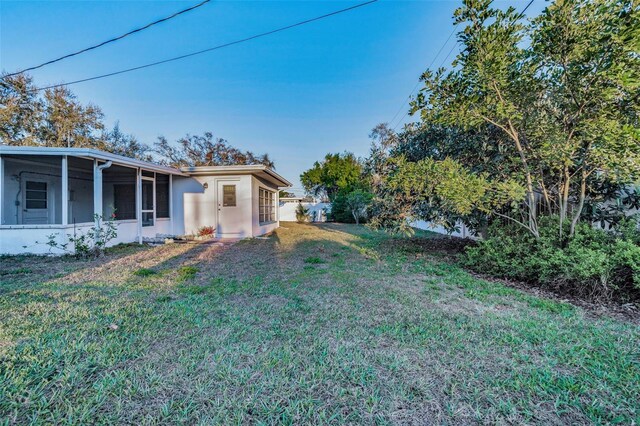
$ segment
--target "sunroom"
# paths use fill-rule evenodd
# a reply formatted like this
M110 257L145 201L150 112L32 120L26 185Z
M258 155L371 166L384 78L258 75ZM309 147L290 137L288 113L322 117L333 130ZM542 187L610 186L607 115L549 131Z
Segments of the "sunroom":
M172 214L171 197L173 176L186 176L176 169L91 149L22 147L0 145L0 254L45 253L51 250L46 243L52 234L59 243L65 243L68 236L86 232L98 220L113 220L117 228L117 236L112 243L133 242L142 242L143 238L172 234Z

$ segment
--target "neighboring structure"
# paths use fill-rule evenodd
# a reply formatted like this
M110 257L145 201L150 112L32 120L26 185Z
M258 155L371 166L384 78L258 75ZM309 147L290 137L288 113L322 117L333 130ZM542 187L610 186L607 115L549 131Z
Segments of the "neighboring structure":
M76 148L45 148L0 145L0 254L46 253L50 250L44 243L49 235L55 234L59 242L64 242L69 234L83 233L93 226L95 214L105 218L114 217L119 236L111 243L136 242L160 236L194 234L202 226L215 226L217 237L245 238L269 233L279 226L278 206L278 189L292 186L287 180L265 166L217 166L176 169L92 149Z
M282 197L279 202L279 221L296 221L296 211L298 204L302 204L308 211L309 219L312 222L327 222L327 216L331 209L331 203L322 202L306 201L306 198L298 197Z

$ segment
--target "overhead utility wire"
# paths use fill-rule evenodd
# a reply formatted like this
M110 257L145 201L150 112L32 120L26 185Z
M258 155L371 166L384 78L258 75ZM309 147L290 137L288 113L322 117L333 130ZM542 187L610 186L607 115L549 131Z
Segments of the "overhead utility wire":
M459 44L458 40L451 49L445 58L442 62L439 68L442 68L444 64L451 54L455 48ZM522 17L526 11L531 5L535 0L530 0L523 10L520 12L519 17ZM398 123L394 126L393 131L395 131L400 124L409 113L407 110ZM407 99L410 100L417 87L419 86L420 80L418 82ZM428 68L430 68L437 57L439 55L440 51L438 53ZM394 123L393 122L398 113L396 114L390 123ZM447 43L451 36L451 34L445 43ZM401 107L399 111L403 108ZM455 26L454 31L455 33Z
M153 26L171 19L202 6L212 0L205 0L200 3L175 13L167 17L157 20L139 28L137 28L122 35L110 39L100 43L66 55L60 57L43 63L39 65L34 66L12 73L4 75L2 78L14 76L22 73L40 68L63 60L98 48L110 43L117 41L135 33L140 32Z
M440 68L442 68L448 59L451 54L454 50L458 44L458 42L456 42L449 51L445 58L442 61L439 67ZM394 133L395 131L409 113L409 111L405 109L405 112L401 118L396 124L393 128ZM412 98L411 97L421 82L420 80L419 80L413 90L409 97L410 100ZM433 62L432 60L432 64L427 68L431 68L431 66L435 61L435 57ZM454 30L455 32L455 27Z
M32 91L39 91L58 87L67 86L80 83L104 78L117 75L142 69L158 65L183 59L242 43L283 31L339 14L368 5L376 2L379 0L372 0L362 3L313 18L302 21L286 26L227 43L209 48L167 59L143 65L92 77L73 81L66 83L62 83L34 89Z
M399 114L405 106L407 101L410 101L414 93L420 84L420 79L418 81L407 98L400 107L395 114L389 123L393 123ZM455 32L457 24L452 31L438 51L434 57L432 61L427 68L431 68L431 67L444 48L451 38Z

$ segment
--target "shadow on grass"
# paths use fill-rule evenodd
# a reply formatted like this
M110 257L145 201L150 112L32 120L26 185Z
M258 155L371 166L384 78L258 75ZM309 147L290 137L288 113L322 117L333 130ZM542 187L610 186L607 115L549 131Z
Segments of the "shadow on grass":
M286 225L267 239L245 240L223 250L212 244L204 244L135 249L87 263L26 260L25 265L12 264L12 273L1 276L13 289L0 295L0 414L11 423L34 421L62 422L72 418L78 423L234 423L418 423L426 420L435 423L544 423L631 420L638 374L630 351L638 341L638 330L620 324L589 322L576 313L508 288L479 280L452 264L421 256L423 243L432 239L429 234L413 239L390 236L352 225ZM45 271L50 275L39 277L35 271Z

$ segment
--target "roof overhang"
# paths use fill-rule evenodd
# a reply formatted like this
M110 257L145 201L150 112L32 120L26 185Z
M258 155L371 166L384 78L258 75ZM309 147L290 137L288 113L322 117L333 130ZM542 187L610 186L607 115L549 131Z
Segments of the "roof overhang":
M135 159L95 149L85 148L44 147L18 146L0 145L0 155L17 155L40 156L70 156L107 161L111 161L115 164L124 166L140 168L145 170L174 175L186 176L188 175L175 168Z
M192 176L211 176L234 175L253 175L261 178L275 184L279 188L291 187L292 183L265 165L235 165L231 166L210 166L188 167L184 167L180 169L182 172Z

